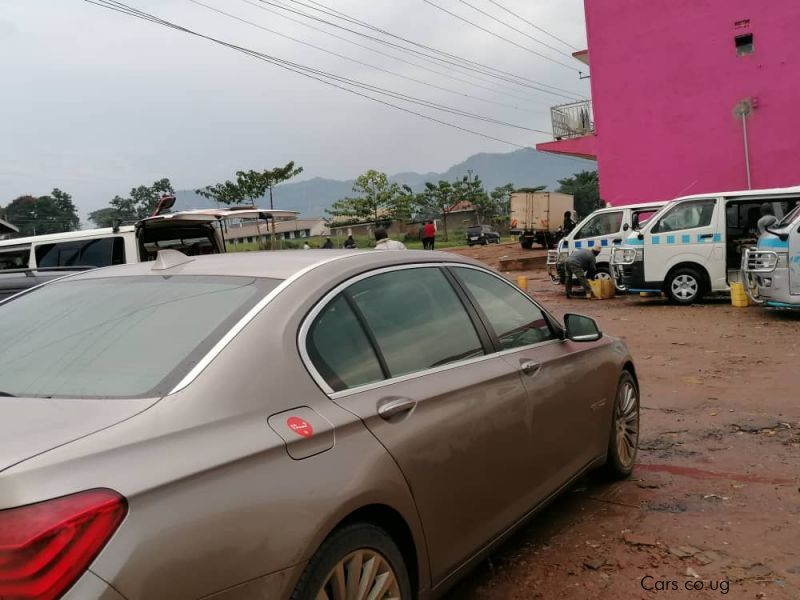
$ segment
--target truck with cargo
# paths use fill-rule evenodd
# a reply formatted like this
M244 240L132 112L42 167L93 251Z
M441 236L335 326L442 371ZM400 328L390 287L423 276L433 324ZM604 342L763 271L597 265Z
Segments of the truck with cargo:
M511 194L510 203L510 233L519 237L520 246L525 249L531 249L535 243L547 248L554 247L563 236L564 216L566 212L574 213L574 199L572 195L553 192L520 190Z

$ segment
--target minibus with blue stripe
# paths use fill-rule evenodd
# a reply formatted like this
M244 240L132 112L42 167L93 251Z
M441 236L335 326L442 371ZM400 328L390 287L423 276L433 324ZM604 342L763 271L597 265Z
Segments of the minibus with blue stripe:
M630 230L639 231L667 202L651 202L599 209L584 219L567 235L559 243L557 249L548 251L547 262L549 275L554 283L564 283L565 263L569 255L576 250L598 247L602 250L597 258L598 278L607 279L611 277L610 266L611 248L622 243L623 237Z
M760 237L756 248L746 250L742 265L745 287L752 301L770 308L787 309L800 309L800 204L780 221L766 230Z
M611 273L618 289L631 293L652 292L665 294L674 303L686 305L695 303L707 294L730 292L730 283L741 280L741 267L746 249L755 245L758 239L758 222L762 215L762 205L768 204L779 220L793 210L800 200L799 187L704 194L683 197L671 201L639 231L628 234L622 245L612 248Z

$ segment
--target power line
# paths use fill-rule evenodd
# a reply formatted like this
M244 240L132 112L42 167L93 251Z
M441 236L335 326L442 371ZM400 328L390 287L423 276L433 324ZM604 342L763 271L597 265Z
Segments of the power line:
M313 0L314 4L325 7L325 9L316 8L297 0L287 0L293 3L377 32L381 34L444 57L438 57L351 29L268 0L258 0L259 2L280 8L352 33L382 44L429 58L448 65L470 70L521 86L570 99L586 96L576 92L531 79L474 61L413 41L347 15ZM555 90L559 93L549 90Z
M522 145L461 126L372 96L328 80L322 75L315 75L318 71L280 59L203 34L175 24L115 0L83 0L87 3L170 28L226 47L300 75L370 100L448 127L519 148L527 148ZM326 76L339 80L333 76L326 74Z
M515 106L473 95L401 74L394 71L341 54L263 26L257 23L219 9L198 0L188 0L189 2L248 25L303 45L354 63L363 66L426 86L463 97L501 106L513 108L519 110Z
M517 13L507 8L495 0L488 0L489 2L515 17L526 23L532 27L573 50L577 51L580 49L567 42L535 24Z
M463 4L469 7L492 20L518 33L535 42L544 46L569 59L573 58L571 54L567 54L561 50L527 33L505 21L496 17L490 13L476 6L465 0L458 0Z
M534 132L547 133L520 125L510 123L482 115L465 111L384 88L333 74L272 56L264 55L294 67L309 71L324 77L328 77L340 82L345 83L363 89L437 110L498 125ZM268 31L272 33L277 33L254 23L209 6L197 0L188 0L193 3L209 8L213 11ZM295 41L297 39L281 34L277 34ZM364 63L359 63L369 66Z
M511 40L457 14L435 3L431 0L424 0L422 1L452 16L457 19L491 35L514 46L553 63L574 71L579 72L579 70L573 67L530 48L517 43Z
M508 97L524 101L537 103L541 105L550 106L549 102L536 100L516 94L517 88L513 88L509 85L498 83L470 72L453 71L460 74L489 84L496 87L490 87L456 76L397 56L349 39L293 17L284 14L272 8L249 0L242 0L242 2L291 22L333 38L374 53L446 78L494 93L501 93ZM403 51L404 54L410 54L422 61L441 67L441 63L434 60L416 56L411 51ZM510 107L520 109L515 105L506 105Z

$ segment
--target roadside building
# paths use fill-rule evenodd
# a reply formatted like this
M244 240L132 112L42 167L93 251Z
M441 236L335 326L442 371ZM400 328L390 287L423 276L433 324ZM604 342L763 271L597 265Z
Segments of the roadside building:
M7 239L11 237L15 234L19 233L19 229L14 225L0 218L0 239Z
M766 4L749 0L584 0L589 49L572 55L591 68L591 99L551 108L554 141L538 144L537 150L597 160L602 198L614 205L670 199L677 196L723 190L782 187L800 183L796 157L800 154L796 100L800 95L800 55L795 50L800 11L798 0L774 0Z
M330 234L330 230L323 219L298 219L287 221L280 221L275 223L275 231L276 239L285 241L294 240L304 240L323 237ZM265 221L241 220L241 221L228 224L224 234L226 243L233 246L245 244L265 243L270 240L272 229L271 224Z

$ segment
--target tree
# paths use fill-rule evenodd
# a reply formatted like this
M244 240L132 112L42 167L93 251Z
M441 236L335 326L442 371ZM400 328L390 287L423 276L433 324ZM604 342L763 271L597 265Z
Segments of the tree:
M80 221L70 195L55 188L51 195L38 197L28 195L19 197L12 201L4 210L6 219L18 227L21 235L38 235L71 231L79 229Z
M493 204L495 212L494 217L495 220L507 220L510 213L510 201L511 195L514 191L514 186L510 183L503 186L496 187L489 195Z
M151 186L139 186L131 190L130 195L130 200L132 200L137 219L142 219L151 215L158 205L162 195L171 195L175 192L168 177L154 182Z
M241 203L248 200L252 203L268 194L270 201L270 209L274 209L273 194L273 188L279 184L289 180L303 172L303 167L295 167L295 162L291 161L284 166L262 171L237 171L236 176L236 181L229 180L196 190L197 194L226 205Z
M443 222L445 240L448 241L447 221L447 217L450 213L454 205L459 199L459 194L461 182L458 182L454 185L447 181L440 180L437 184L429 182L425 182L425 190L416 197L419 212L423 214L435 214L441 217Z
M599 190L599 180L597 171L583 171L576 174L572 177L559 180L560 187L556 191L562 193L574 195L574 200L575 212L582 216L586 216L595 210L602 207L602 203Z
M101 208L88 214L88 219L98 227L100 228L113 227L117 219L117 209L112 207Z
M327 211L331 216L350 217L357 221L370 221L376 223L383 221L403 220L410 217L414 194L408 186L403 186L389 181L386 174L370 169L355 180L352 190L358 196L345 198L335 201Z

